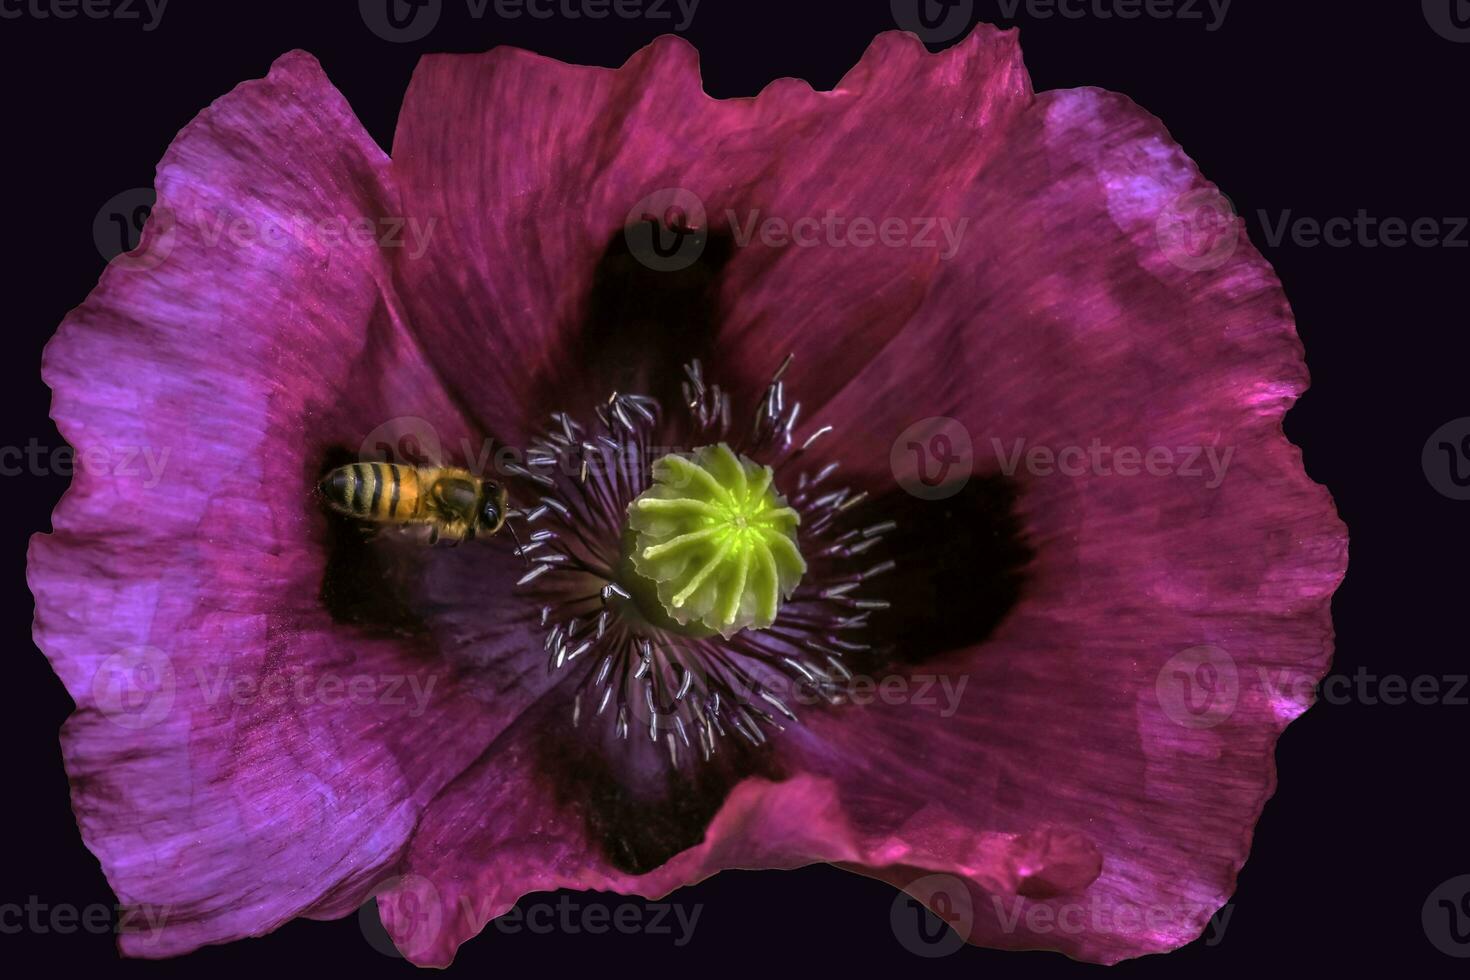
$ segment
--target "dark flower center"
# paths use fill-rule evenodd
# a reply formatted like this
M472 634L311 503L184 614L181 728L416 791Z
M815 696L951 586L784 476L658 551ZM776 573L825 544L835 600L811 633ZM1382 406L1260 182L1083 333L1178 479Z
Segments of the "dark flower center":
M682 403L672 415L650 396L616 393L584 424L560 412L511 473L536 490L524 504L524 518L534 529L522 550L532 566L518 582L539 609L549 670L583 670L572 704L571 721L607 716L618 738L645 737L665 744L672 761L711 757L727 736L758 745L797 716L792 702L841 703L852 674L844 658L873 650L865 635L872 614L889 606L870 586L895 565L870 555L895 524L863 520L865 496L837 482L838 463L810 466L808 450L832 429L824 427L796 441L800 405L789 401L778 370L762 396L748 428L734 426L730 394L706 381L698 360L686 368ZM711 466L747 464L731 481L767 479L748 500L734 501L712 477L687 471L684 476L724 503L705 530L684 531L640 520L641 507L671 456L689 468L707 457ZM700 558L681 564L660 581L664 546L702 534L689 550ZM781 563L753 573L764 551L782 551ZM774 485L791 490L780 504L766 497ZM690 500L672 489L651 499ZM761 599L767 589L779 593L785 601ZM795 541L780 545L787 523ZM685 614L692 603L703 615Z
M570 353L535 379L527 403L576 407L576 418L556 417L534 462L510 479L514 502L537 516L529 559L570 549L578 556L534 563L552 566L506 597L500 592L511 542L506 535L457 549L424 549L387 534L369 535L346 518L327 512L321 597L325 610L346 629L401 640L405 657L447 664L477 697L493 702L507 689L499 656L515 654L488 640L513 630L532 656L539 637L550 670L564 672L569 689L527 705L525 722L536 729L537 767L563 804L580 812L615 866L635 874L650 870L699 841L732 785L745 776L782 779L783 757L768 746L768 734L791 719L744 679L753 674L793 713L809 714L845 697L848 671L868 679L950 669L949 655L981 645L1018 604L1033 556L1020 515L1020 484L999 474L974 473L954 496L938 502L911 496L890 480L873 481L873 460L851 460L867 493L839 486L835 464L813 460L830 443L824 430L794 438L795 420L778 377L734 439L730 398L705 380L696 360L714 364L724 316L719 285L734 247L728 229L712 228L701 261L678 272L656 272L630 255L624 234L615 234L598 265L578 326L562 343ZM640 596L623 568L626 504L647 488L651 464L667 452L722 442L774 471L774 484L801 515L800 546L809 571L770 629L694 638L663 627L656 590ZM720 697L719 729L704 737L697 726L691 692ZM354 445L326 445L315 476L358 458ZM695 738L711 749L729 747L709 763L646 768L648 760L704 758ZM591 407L581 392L634 391ZM794 677L815 695L812 708L790 696Z

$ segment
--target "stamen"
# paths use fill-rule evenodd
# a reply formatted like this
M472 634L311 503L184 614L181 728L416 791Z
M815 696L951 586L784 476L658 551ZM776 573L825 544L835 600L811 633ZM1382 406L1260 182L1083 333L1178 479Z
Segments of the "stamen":
M774 471L732 451L726 443L700 448L688 457L673 453L658 460L652 468L653 482L628 508L628 528L632 538L629 556L634 574L654 585L663 610L652 612L651 619L669 618L680 626L693 625L728 637L743 629L765 629L775 621L782 600L791 597L807 567L794 539L802 517L773 489Z
M580 670L583 676L572 697L571 722L605 717L620 740L636 729L666 747L671 764L713 757L732 736L755 752L799 715L792 705L807 698L842 704L855 675L845 658L882 654L860 640L873 612L888 606L866 583L896 568L893 560L853 564L897 529L894 521L858 520L868 495L828 484L839 468L835 461L809 471L802 455L833 429L823 425L800 439L795 432L801 405L789 399L783 378L791 360L783 360L759 400L745 436L731 440L731 399L696 360L686 366L681 409L668 418L656 398L616 392L597 408L590 426L559 412L513 474L538 488L523 519L537 528L517 551L533 564L516 584L535 594L549 670ZM672 568L665 581L638 575L638 563ZM670 445L705 447L692 452L659 455Z

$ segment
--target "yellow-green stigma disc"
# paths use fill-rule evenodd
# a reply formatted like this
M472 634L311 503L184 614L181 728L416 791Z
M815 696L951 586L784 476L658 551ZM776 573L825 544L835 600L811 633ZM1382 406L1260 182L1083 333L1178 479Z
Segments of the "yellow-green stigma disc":
M658 600L667 616L680 625L709 628L727 638L742 629L763 629L774 623L782 602L791 597L807 568L795 537L800 515L774 490L772 469L735 454L725 443L696 449L691 455L665 455L652 466L652 486L629 505L628 519L633 538L630 556L636 573L656 585Z

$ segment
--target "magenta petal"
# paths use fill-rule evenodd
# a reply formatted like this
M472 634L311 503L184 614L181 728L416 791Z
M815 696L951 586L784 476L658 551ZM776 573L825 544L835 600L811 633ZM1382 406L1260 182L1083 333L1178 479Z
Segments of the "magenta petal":
M1172 253L1160 234L1183 200L1207 200L1215 193L1155 120L1118 95L1082 90L1044 94L1012 131L993 175L972 185L962 211L987 231L937 277L929 301L895 342L818 416L839 425L831 450L847 464L887 479L896 435L924 417L946 417L972 441L974 470L1014 480L1034 560L1019 606L984 645L928 661L918 672L969 685L950 716L940 696L932 706L875 704L859 713L817 716L789 743L792 768L832 777L857 824L873 835L905 834L910 816L937 808L973 826L1013 832L1050 827L1078 834L1102 854L1102 875L1085 888L1049 886L1005 897L975 878L973 940L987 945L1050 948L1102 962L1174 948L1194 938L1231 893L1262 807L1274 788L1273 746L1282 729L1307 706L1331 656L1330 600L1346 564L1345 536L1326 492L1307 477L1280 420L1307 380L1290 312L1270 267L1243 239L1202 264ZM1167 448L1175 471L1125 476L1086 467L1077 476L1017 463L1017 440L1025 448ZM964 495L928 506L951 521L966 522ZM1220 700L1212 707L1199 670L1214 671ZM1225 464L1216 475L1205 449ZM1076 928L1055 927L1063 913Z
M961 203L973 184L1005 158L1007 127L1032 104L1031 83L1022 62L1017 33L980 24L964 42L940 54L930 55L915 36L894 31L880 35L831 93L816 93L792 79L771 84L755 102L768 131L765 138L770 159L725 213L749 243L739 248L721 285L721 302L730 310L713 360L721 372L761 385L787 352L794 358L784 378L809 411L821 405L885 348L919 309L960 248L972 248L992 231L965 216Z
M921 890L924 873L956 875L972 888L971 941L1000 946L1053 948L1103 963L1187 943L1229 896L1261 808L1275 783L1271 749L1330 659L1329 602L1346 560L1342 530L1325 492L1306 478L1280 418L1307 381L1290 315L1271 270L1244 241L1214 269L1171 259L1158 230L1180 197L1210 189L1155 121L1121 98L1087 90L1030 97L996 62L992 34L927 63L905 39L880 40L854 78L878 77L891 59L922 80L994 79L1025 111L1001 113L975 137L977 162L947 157L945 192L911 198L973 229L955 256L923 270L920 290L892 308L912 314L855 341L838 329L783 332L761 304L809 311L780 285L783 270L754 252L737 254L730 271L759 270L729 289L739 332L720 341L742 373L762 367L762 337L801 348L790 389L834 393L815 419L839 427L826 451L881 485L890 479L889 452L900 430L926 416L950 416L971 433L976 470L997 473L1017 437L1029 446L1206 447L1233 452L1219 487L1202 478L1016 475L1027 536L1038 554L1022 604L985 645L935 658L916 671L968 683L953 716L914 703L806 715L804 727L777 745L789 778L738 783L698 844L644 876L615 871L536 768L530 721L433 803L406 858L414 878L395 893L439 909L425 924L388 909L389 926L415 961L444 965L457 945L528 890L581 886L654 896L722 868L832 862ZM1241 682L1234 711L1207 728L1181 723L1169 700L1170 669L1206 645L1224 649ZM813 250L788 261L854 271L853 289L883 296L883 280L857 274L866 256ZM815 118L848 96L819 97L786 84L765 92L756 107L802 102ZM936 95L916 81L912 99L887 103L889 113L919 118L915 103ZM758 800L779 800L782 820L764 820ZM850 293L825 281L830 307ZM1062 916L1078 927L1032 929ZM787 165L799 186L805 160ZM871 361L849 378L840 366ZM1291 676L1284 690L1259 681ZM933 514L967 519L935 503Z
M321 609L321 520L306 508L324 440L356 446L384 410L432 414L449 436L456 416L433 386L391 310L387 265L377 246L340 239L343 223L393 214L387 163L312 58L298 52L282 57L265 80L246 83L204 112L180 135L158 168L159 201L140 252L115 261L47 348L43 373L55 392L53 415L84 463L54 516L55 532L32 540L28 578L36 599L35 638L78 705L61 736L81 831L122 902L164 913L162 930L122 935L125 953L155 957L269 930L297 915L341 914L359 901L378 869L394 861L415 823L418 804L463 765L446 731L475 742L478 711L447 712L456 692L443 666L407 659L400 643L340 631ZM368 367L376 386L366 399L362 376Z
M818 403L888 341L918 306L947 246L931 219L951 213L956 194L1000 152L1003 126L1031 99L1014 34L983 28L961 47L934 58L913 37L895 32L881 36L836 91L817 93L799 80L779 80L753 99L713 100L702 92L695 51L679 38L659 38L617 70L571 66L505 47L480 55L429 56L417 68L394 141L394 164L408 211L433 230L422 258L403 258L398 270L410 317L455 391L509 441L539 419L520 417L536 399L533 381L552 377L558 392L614 387L599 373L605 364L646 354L619 344L585 347L581 322L599 259L645 208L681 204L734 248L718 299L729 311L712 353L727 376L763 380L789 348L797 354L792 381ZM855 246L818 247L772 247L761 230L773 219L804 238L830 211L848 223L902 216L904 240L934 239L937 247ZM919 145L942 179L894 180L891 171L895 148ZM835 357L830 341L838 335L846 340ZM682 343L674 333L654 345Z
M544 418L536 410L532 384L537 378L562 377L581 369L580 358L568 348L599 257L641 196L682 179L686 160L718 157L718 142L735 124L712 114L699 84L695 52L686 43L669 36L642 50L620 71L566 65L522 51L501 47L482 55L431 55L420 62L404 102L394 143L394 165L408 212L433 229L424 255L400 261L398 272L409 314L443 377L501 439L515 443Z
M494 759L474 768L436 800L425 818L404 861L405 874L379 897L379 911L399 948L416 964L448 966L458 946L478 933L490 919L505 913L525 893L563 888L606 890L655 899L727 868L792 868L829 861L869 873L922 874L922 869L950 871L959 868L998 892L1013 893L1049 868L1064 881L1088 881L1097 874L1097 853L1075 835L1039 833L1020 836L985 832L938 811L917 815L906 829L911 836L877 840L853 819L852 810L833 781L800 773L778 782L752 777L733 787L699 843L646 875L618 872L588 837L585 807L559 799L547 774L539 770L536 742L558 718L525 724L499 747Z
M1329 601L1346 557L1341 525L1281 431L1281 417L1308 380L1288 308L1270 268L1245 242L1204 264L1171 252L1160 231L1185 201L1214 193L1155 121L1121 98L1085 89L1033 97L1012 35L985 29L939 57L899 34L881 37L835 93L779 81L755 99L718 102L702 94L691 48L662 39L617 71L568 67L516 51L427 58L414 77L389 165L308 56L294 55L217 103L182 134L159 169L160 203L141 254L118 261L46 351L61 431L83 452L168 451L159 475L85 466L30 556L38 642L79 705L62 738L82 831L123 901L168 911L162 933L124 936L126 952L157 956L267 930L296 915L342 915L389 873L407 873L381 903L390 932L415 962L448 964L457 946L527 891L573 886L655 896L728 867L792 867L825 860L927 894L921 876L942 872L970 891L972 942L1053 949L1103 963L1186 943L1228 896L1274 778L1271 751L1330 658ZM954 249L737 244L721 271L711 370L746 385L795 351L787 385L833 433L816 448L880 498L902 501L891 454L909 424L940 415L968 436L974 480L1012 488L1031 561L1019 602L984 641L904 646L907 677L965 682L955 698L809 711L753 768L667 774L645 743L611 760L610 800L578 798L545 747L567 723L568 674L548 677L524 597L487 604L519 575L502 551L417 555L365 597L340 584L335 527L305 502L330 452L356 452L385 426L421 419L443 446L476 448L490 432L515 444L562 399L603 398L608 373L677 346L676 336L588 351L585 318L600 264L648 195L671 187L695 194L711 230L742 237L757 214L791 223L837 209L848 219L964 222ZM1219 477L1038 473L1013 459L1020 447L1230 450ZM326 242L319 231L260 247L228 231L394 215L418 222L408 249ZM606 812L650 802L656 861L622 861ZM1229 709L1200 719L1177 700L1204 658L1235 681ZM931 527L974 528L974 497L962 494L917 513ZM368 678L357 702L300 697L292 681ZM1035 928L1027 911L1100 906L1112 913L1064 930ZM911 555L905 584L953 566ZM963 620L977 600L927 610L931 622ZM894 154L926 150L894 181Z
M895 434L925 415L951 415L972 433L979 469L1002 470L992 438L1044 446L1233 447L1233 464L1217 488L1184 477L1018 476L1027 530L1038 556L1022 605L985 646L930 662L925 669L969 686L953 718L914 704L809 716L805 728L779 746L791 770L821 776L801 804L807 819L781 828L729 820L756 783L735 789L702 844L641 878L611 872L549 799L532 796L524 818L506 809L536 784L510 742L503 765L469 774L428 812L407 864L445 898L432 938L398 927L411 954L433 964L523 891L571 885L655 895L714 870L711 855L731 864L836 861L908 886L925 870L945 870L974 886L971 940L999 946L1059 948L1081 958L1108 961L1187 943L1229 896L1261 808L1274 785L1272 747L1330 658L1329 601L1345 562L1341 527L1324 492L1304 476L1279 419L1306 381L1295 333L1278 285L1261 258L1244 243L1219 269L1201 271L1172 263L1157 237L1160 218L1179 196L1208 187L1152 120L1120 98L1084 91L1044 96L1011 130L990 174L974 179L957 208L987 233L936 275L928 301L899 336L820 417L840 424L835 453L864 472L883 472ZM1207 727L1185 725L1170 708L1170 665L1205 645L1223 649L1241 679L1235 710ZM1031 928L1037 903L1080 923L1076 929ZM530 845L520 820L557 829ZM1262 682L1291 676L1283 689Z

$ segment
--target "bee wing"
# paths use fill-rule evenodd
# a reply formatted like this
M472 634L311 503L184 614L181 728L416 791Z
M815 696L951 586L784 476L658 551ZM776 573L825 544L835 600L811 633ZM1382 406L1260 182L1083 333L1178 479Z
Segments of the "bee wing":
M382 524L378 525L365 525L360 529L366 539L378 538L384 541L391 541L413 547L427 547L434 543L436 528L427 524L412 524L390 525Z
M424 547L431 547L438 543L440 536L440 529L434 524L419 524L403 527L403 533L408 541L416 545Z

